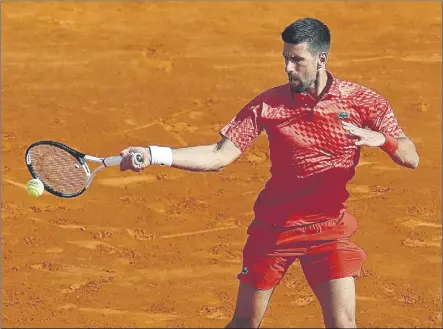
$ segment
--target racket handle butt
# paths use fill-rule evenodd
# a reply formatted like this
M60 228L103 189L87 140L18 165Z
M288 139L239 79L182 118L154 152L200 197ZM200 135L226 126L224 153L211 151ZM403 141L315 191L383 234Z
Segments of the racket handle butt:
M135 156L135 160L136 164L140 165L141 164L143 163L143 157L141 153L136 153L134 154Z

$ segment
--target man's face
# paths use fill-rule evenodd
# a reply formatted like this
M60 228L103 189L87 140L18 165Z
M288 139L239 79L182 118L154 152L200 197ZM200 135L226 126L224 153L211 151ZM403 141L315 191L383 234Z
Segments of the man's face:
M285 59L285 70L288 76L289 83L292 91L298 93L304 92L304 91L315 86L316 76L317 74L318 56L312 54L309 50L307 42L296 44L291 44L284 42L283 52L283 56Z

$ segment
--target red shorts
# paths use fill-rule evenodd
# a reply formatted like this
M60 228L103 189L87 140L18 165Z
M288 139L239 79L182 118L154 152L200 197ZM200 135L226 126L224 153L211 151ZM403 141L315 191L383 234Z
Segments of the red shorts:
M309 286L313 287L319 282L352 276L360 276L361 267L366 258L366 253L348 239L357 231L357 220L352 214L346 211L340 217L309 225L286 227L279 227L254 219L247 231L248 238L243 251L243 268L237 277L243 282L249 282L258 289L266 290L274 287L279 284L291 264L298 258L300 262Z

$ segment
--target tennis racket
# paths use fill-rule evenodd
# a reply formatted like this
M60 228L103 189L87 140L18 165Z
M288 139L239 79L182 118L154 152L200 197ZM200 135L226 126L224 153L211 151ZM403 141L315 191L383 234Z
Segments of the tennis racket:
M39 141L30 145L27 149L25 155L26 164L33 178L38 179L42 182L46 191L58 197L67 198L77 197L83 193L90 187L92 180L99 171L106 167L119 166L122 159L121 155L103 158L94 157L77 151L61 143L53 141ZM86 161L102 164L91 172ZM143 159L141 153L135 153L135 160L136 164L141 164Z

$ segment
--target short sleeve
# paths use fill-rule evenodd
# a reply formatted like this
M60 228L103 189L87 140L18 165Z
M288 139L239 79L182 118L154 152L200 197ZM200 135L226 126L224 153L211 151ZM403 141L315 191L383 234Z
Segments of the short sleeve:
M263 120L262 116L263 104L261 97L256 97L256 98L243 107L237 115L225 126L220 131L220 135L224 136L234 143L241 152L243 152L250 147L254 140L260 135L264 128L263 125Z
M380 95L375 96L371 105L367 110L365 124L372 130L388 134L396 138L404 137L405 135L400 126L396 118L393 110L388 101L381 97Z

